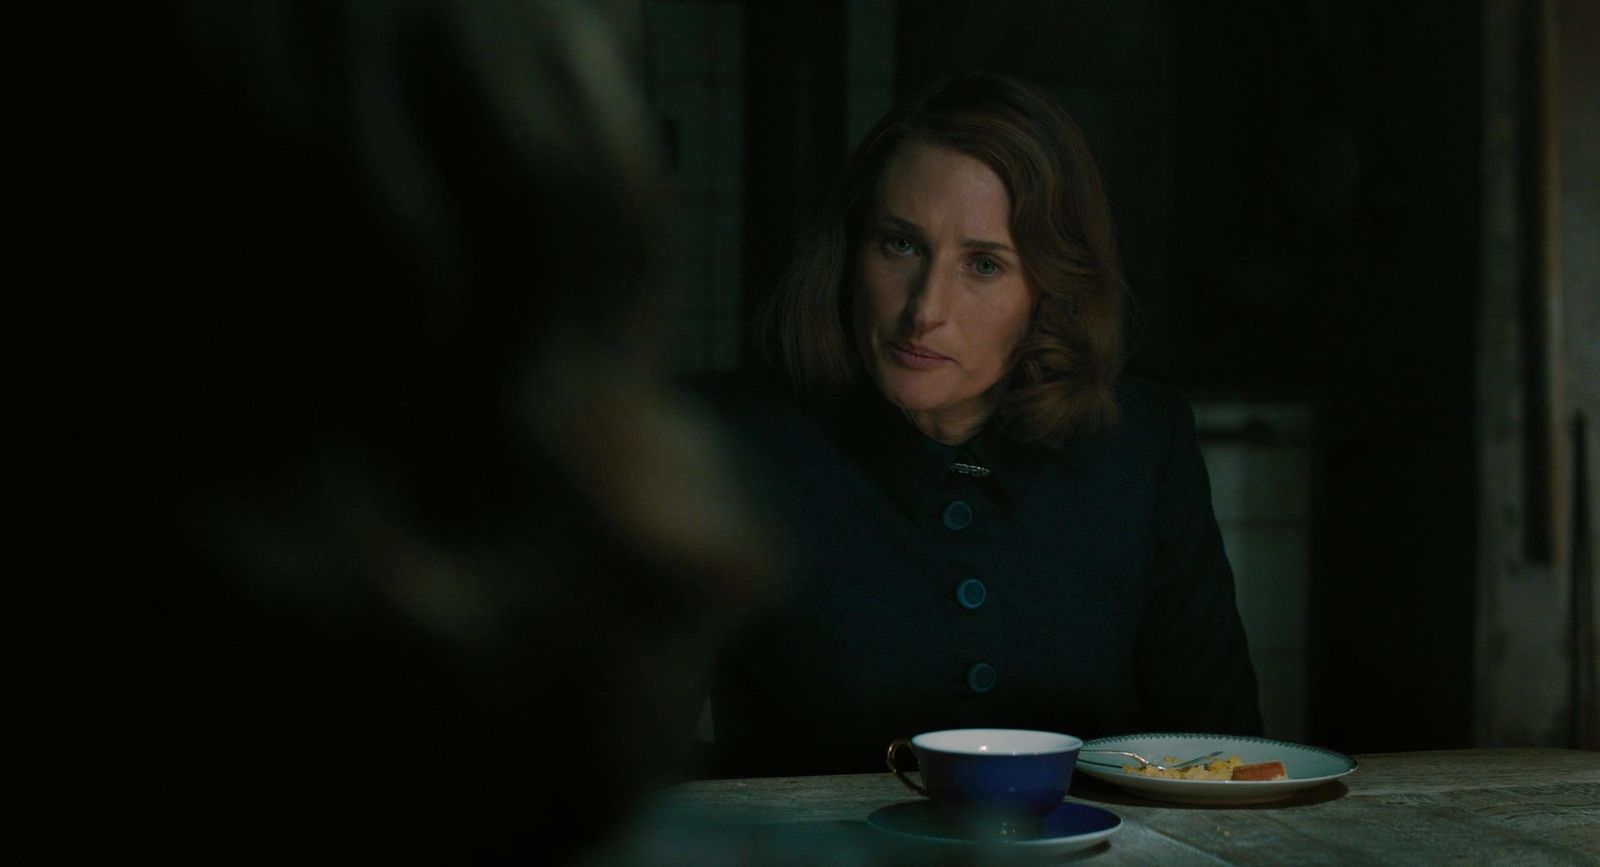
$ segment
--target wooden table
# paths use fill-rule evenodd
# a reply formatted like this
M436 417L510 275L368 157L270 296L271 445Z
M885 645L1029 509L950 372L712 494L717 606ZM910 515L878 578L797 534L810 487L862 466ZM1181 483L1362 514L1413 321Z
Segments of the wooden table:
M1551 749L1496 749L1361 755L1356 773L1275 804L1233 808L1177 806L1139 799L1084 775L1077 775L1069 797L1107 808L1124 818L1124 826L1103 845L1066 857L1105 865L1404 864L1479 864L1600 865L1600 753ZM669 864L855 864L928 863L927 851L914 856L893 847L863 821L871 811L912 797L888 772L880 774L704 781L675 786L638 822L629 838L602 853L604 863ZM990 856L945 849L934 855L937 863L974 863L995 860Z

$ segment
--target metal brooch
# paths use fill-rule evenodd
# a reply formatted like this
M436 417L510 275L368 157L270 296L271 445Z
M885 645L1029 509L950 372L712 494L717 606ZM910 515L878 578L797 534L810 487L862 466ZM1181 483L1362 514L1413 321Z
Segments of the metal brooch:
M982 466L961 462L952 462L948 468L950 472L975 478L983 478L991 475L991 470Z

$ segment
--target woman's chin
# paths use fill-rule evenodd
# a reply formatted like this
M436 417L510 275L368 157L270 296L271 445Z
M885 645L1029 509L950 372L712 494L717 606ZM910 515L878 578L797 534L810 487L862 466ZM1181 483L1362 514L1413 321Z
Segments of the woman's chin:
M910 413L923 413L935 411L943 407L947 402L943 395L930 392L926 389L910 388L892 378L888 378L880 382L880 391L887 401L903 411Z
M947 392L932 392L927 390L882 388L881 391L887 401L908 415L923 416L940 416L949 414L960 406L962 401L953 398Z

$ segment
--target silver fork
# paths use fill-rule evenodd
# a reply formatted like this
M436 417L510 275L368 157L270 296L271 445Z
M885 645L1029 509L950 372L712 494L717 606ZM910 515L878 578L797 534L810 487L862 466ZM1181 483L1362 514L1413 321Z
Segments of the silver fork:
M1222 755L1223 751L1219 750L1181 762L1171 765L1165 765L1152 761L1137 753L1127 751L1109 750L1080 750L1080 754L1088 753L1118 755L1129 757L1139 761L1142 767L1149 767L1164 771L1182 769L1211 760ZM1112 767L1119 767L1123 765L1106 762L1098 762L1083 758L1084 763Z

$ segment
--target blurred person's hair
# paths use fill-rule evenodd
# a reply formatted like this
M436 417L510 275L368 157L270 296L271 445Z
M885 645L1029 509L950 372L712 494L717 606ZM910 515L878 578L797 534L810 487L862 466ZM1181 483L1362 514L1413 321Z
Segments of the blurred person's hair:
M651 324L659 216L646 111L602 27L572 8L509 0L288 0L234 4L197 2L166 5L138 79L140 124L113 161L133 192L118 198L129 287L104 302L109 335L98 347L108 446L123 455L127 477L111 496L144 581L119 582L104 595L108 654L96 660L99 704L136 706L123 732L90 748L99 795L138 814L151 834L189 810L224 811L262 836L325 834L356 848L409 851L447 834L459 853L527 841L559 856L620 819L638 791L685 760L705 691L703 650L762 584L761 537L729 491L708 432L662 383Z
M1113 388L1123 360L1123 320L1127 289L1116 247L1111 213L1097 168L1080 130L1055 100L1036 87L1006 75L975 73L949 79L885 115L858 146L796 244L794 257L763 312L757 338L767 361L781 372L799 396L826 403L864 379L850 313L859 256L886 165L909 145L920 143L951 149L981 161L1001 179L1011 200L1010 226L1028 282L1038 291L1038 302L996 420L1018 440L1058 446L1070 434L1101 429L1115 421L1117 411Z

